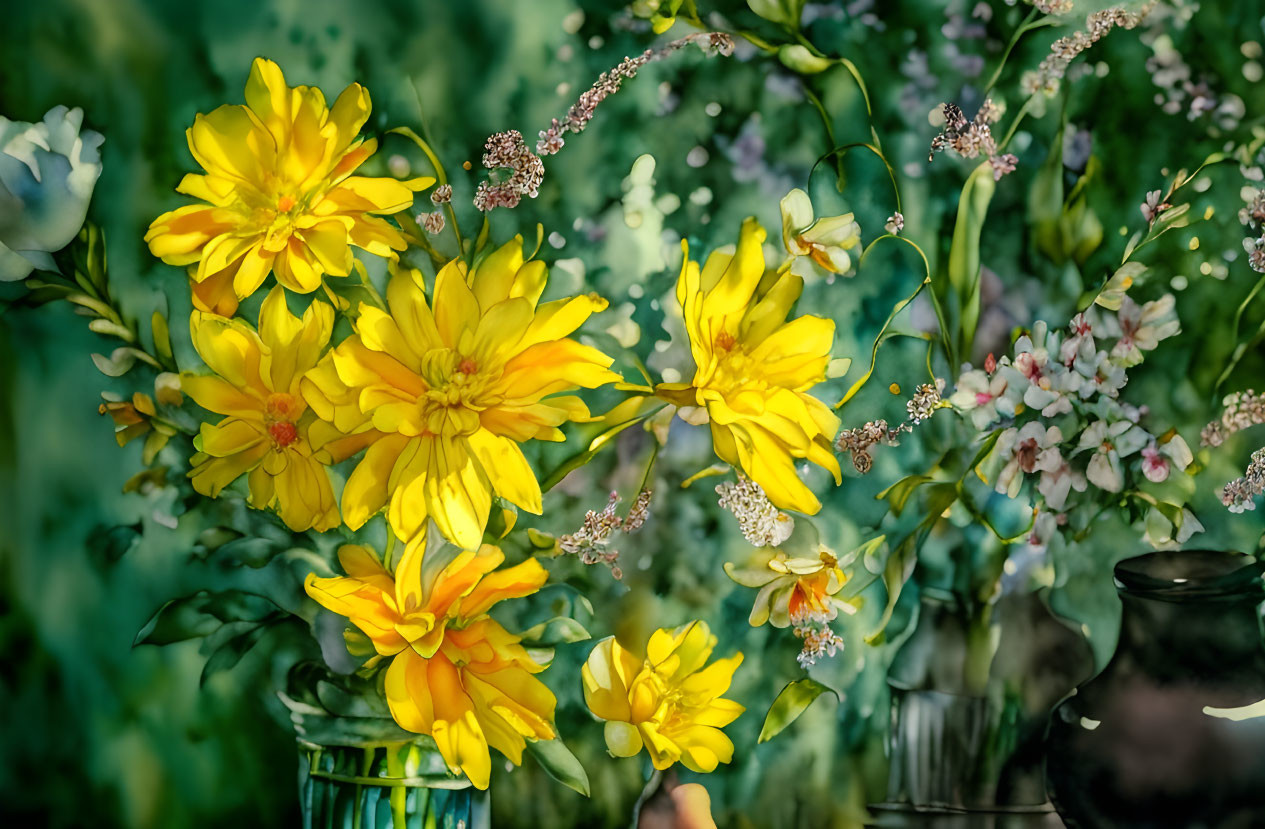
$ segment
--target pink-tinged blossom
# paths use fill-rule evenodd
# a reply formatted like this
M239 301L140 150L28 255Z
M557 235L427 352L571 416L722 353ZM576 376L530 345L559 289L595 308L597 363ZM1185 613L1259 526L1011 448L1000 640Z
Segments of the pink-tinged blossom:
M1021 473L1030 474L1035 472L1050 473L1064 465L1059 446L1063 439L1061 431L1057 426L1047 427L1038 421L1032 421L1018 429L1012 428L1004 430L998 440L996 452L1007 461L998 476L995 487L996 491L1014 499L1019 493L1024 479Z
M1170 466L1169 462L1153 444L1142 450L1142 472L1147 479L1155 483L1161 483L1169 478Z
M1008 385L1006 377L999 372L990 378L984 371L977 369L968 369L958 380L957 389L949 399L952 405L969 416L976 429L984 430L994 423L1002 416L1013 416L1014 412L1013 403L1007 412L999 412L999 404L1005 405L1004 397Z
M1094 322L1087 313L1078 313L1072 320L1069 326L1070 334L1062 343L1060 349L1060 358L1064 365L1071 368L1077 360L1092 360L1096 351Z

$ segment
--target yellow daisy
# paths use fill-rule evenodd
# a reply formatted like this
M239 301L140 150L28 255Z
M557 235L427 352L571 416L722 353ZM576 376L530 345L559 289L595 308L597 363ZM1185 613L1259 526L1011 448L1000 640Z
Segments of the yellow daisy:
M776 507L811 514L820 510L820 502L796 473L796 459L805 459L829 470L839 484L842 472L830 445L840 422L825 404L806 392L825 379L834 333L834 322L810 314L787 321L788 312L802 291L803 279L787 270L766 274L762 245L767 232L753 219L745 220L735 253L713 252L702 267L689 259L687 244L677 291L696 369L692 383L659 384L655 394L677 405L705 408L717 455L757 482Z
M400 537L411 542L419 538L429 516L446 538L466 550L480 547L493 493L529 512L540 514L542 490L519 445L531 439L561 441L561 424L589 419L589 411L579 397L554 395L577 387L592 388L621 379L608 369L613 359L568 337L592 314L605 308L607 302L593 294L537 304L548 277L544 263L523 260L521 237L490 254L472 271L457 259L444 266L436 277L432 303L428 304L421 273L398 268L387 287L388 312L362 304L353 335L339 345L304 382L305 397L321 417L344 431L371 431L373 443L347 481L342 500L344 521L354 530L389 503L388 521Z
M434 183L430 177L407 181L351 175L376 150L377 140L356 138L371 111L368 91L352 83L329 108L320 89L304 86L288 87L277 63L260 58L255 59L245 91L246 105L225 105L197 118L186 134L191 153L206 174L187 174L176 189L205 203L177 208L156 218L145 237L153 254L175 266L198 264L193 278L200 284L232 270L232 289L238 299L251 295L272 272L286 289L306 293L318 289L324 276L348 276L352 266L351 245L385 257L407 246L399 230L377 214L392 214L412 206L414 192Z
M422 546L405 556L394 576L367 547L348 545L341 548L338 557L347 577L319 578L310 573L305 584L308 595L325 607L344 616L370 639L379 659L390 659L385 676L385 693L393 718L403 729L432 736L451 771L464 773L480 790L488 787L491 766L489 745L519 765L527 740L551 740L556 736L553 725L556 697L535 675L545 668L530 657L518 638L486 614L490 607L501 600L534 594L545 582L548 575L535 559L493 573L504 557L499 549L486 545L477 552L458 552L444 564L442 550L424 556Z
M649 639L644 660L634 655L610 636L596 644L581 671L586 704L597 717L606 721L605 734L608 750L616 757L633 757L645 747L655 768L663 771L678 761L695 772L709 772L732 759L733 743L720 729L734 721L745 709L741 704L722 698L744 656L740 653L704 667L718 641L704 622L696 621L679 628L657 630Z
M218 424L203 423L194 445L200 451L193 457L190 477L196 491L213 498L241 475L249 473L250 505L258 509L273 508L291 530L329 529L339 525L338 509L325 466L363 447L363 436L346 438L315 418L299 393L302 374L316 364L329 340L334 314L326 303L312 302L300 321L287 310L284 291L277 287L266 297L260 312L258 333L245 323L194 310L191 320L191 338L198 353L214 375L183 373L180 386L203 408L226 416Z

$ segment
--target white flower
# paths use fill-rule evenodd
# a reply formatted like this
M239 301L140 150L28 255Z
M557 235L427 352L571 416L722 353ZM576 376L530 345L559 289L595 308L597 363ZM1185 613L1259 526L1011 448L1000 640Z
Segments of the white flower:
M1126 295L1117 314L1121 334L1120 339L1111 349L1112 358L1127 368L1140 363L1144 360L1142 352L1155 349L1160 341L1180 333L1180 325L1175 312L1175 300L1172 294L1167 294L1160 299L1140 306Z
M1064 459L1058 467L1043 472L1037 486L1038 490L1045 499L1046 504L1050 509L1058 511L1065 507L1067 499L1071 491L1083 492L1088 488L1085 476L1073 468Z
M1010 416L1014 415L1014 408L1011 404L1009 411L1001 411L1007 406L1004 397L1008 385L1006 377L999 371L990 378L982 369L968 369L959 378L955 392L949 399L950 403L961 412L968 413L975 428L982 431L996 421L1001 413Z
M1094 450L1086 470L1086 476L1091 483L1108 492L1120 492L1124 487L1121 459L1137 452L1150 441L1150 436L1138 426L1126 420L1109 424L1102 420L1096 420L1081 435L1077 451Z
M0 281L22 280L36 268L54 269L50 253L60 250L73 240L84 222L89 201L101 170L99 148L104 138L92 130L81 131L83 110L56 106L38 123L14 122L0 115Z
M1057 361L1051 361L1050 354L1061 351L1058 334L1048 332L1044 322L1037 322L1031 336L1022 336L1015 342L1015 356L1013 361L1003 359L999 370L1006 376L1008 384L1007 397L1009 404L1006 408L1020 409L1014 399L1020 399L1025 407L1041 411L1045 418L1072 411L1071 395L1077 394L1082 385L1080 376L1073 373Z
M1097 394L1110 398L1117 398L1120 391L1127 383L1128 378L1125 367L1111 360L1109 352L1099 350L1091 360L1077 362L1075 367L1077 372L1084 378L1079 387L1079 394L1082 399L1087 399Z
M1079 360L1084 361L1092 360L1096 351L1095 330L1095 321L1091 315L1086 313L1078 313L1072 320L1069 326L1071 334L1062 343L1060 350L1060 358L1064 365L1070 367Z
M806 256L825 270L837 274L845 274L851 267L851 260L847 252L860 244L860 229L851 213L838 216L815 219L811 200L803 190L793 189L780 202L784 245L789 254L797 259Z
M1012 498L1018 496L1024 478L1019 473L1031 473L1037 471L1048 473L1058 469L1064 464L1058 445L1062 440L1061 430L1057 427L1048 427L1037 421L1026 423L1021 429L1010 428L1004 431L998 439L997 450L1001 457L1010 457L999 474L996 484L996 491Z

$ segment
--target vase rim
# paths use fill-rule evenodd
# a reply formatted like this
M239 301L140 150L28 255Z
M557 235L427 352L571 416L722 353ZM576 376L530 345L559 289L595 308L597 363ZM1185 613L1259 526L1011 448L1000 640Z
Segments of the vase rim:
M1263 564L1252 556L1235 552L1204 550L1174 550L1154 552L1127 558L1116 564L1114 571L1116 587L1122 592L1172 600L1255 596L1265 591L1261 578Z

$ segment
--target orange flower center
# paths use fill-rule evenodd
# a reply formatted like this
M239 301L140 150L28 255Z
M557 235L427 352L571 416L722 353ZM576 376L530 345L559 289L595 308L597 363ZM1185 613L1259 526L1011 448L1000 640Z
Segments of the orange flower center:
M296 199L291 195L283 195L278 199L277 206L278 211L284 213L289 212L296 205Z
M291 395L287 393L273 393L267 399L265 405L266 414L269 419L292 420L299 410L299 402Z
M289 421L278 421L268 425L268 432L274 442L278 447L285 448L292 444L297 438L298 434L296 425Z
M457 371L463 374L468 375L474 374L478 368L476 363L471 357L464 357L457 366Z
M265 418L268 433L277 447L284 448L294 443L298 436L298 431L294 421L301 415L303 407L300 401L288 393L273 393L265 400Z
M715 347L720 350L725 351L731 350L736 345L736 340L733 335L726 331L722 331L715 337Z

